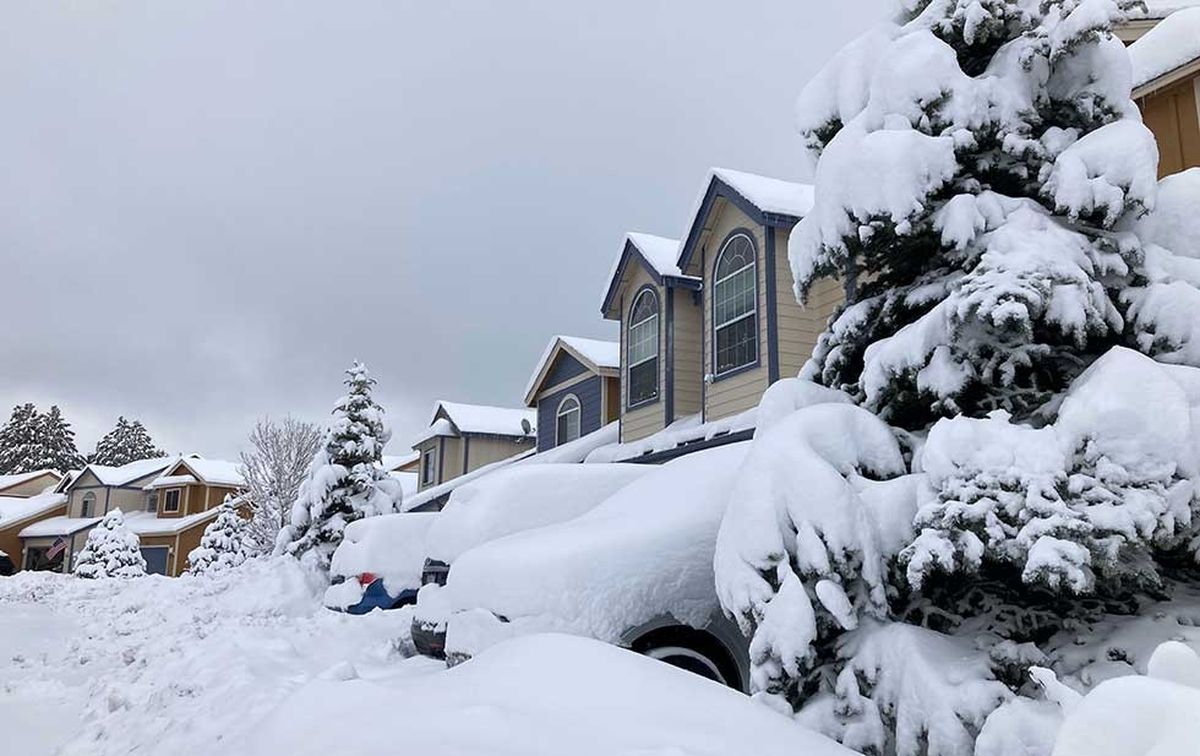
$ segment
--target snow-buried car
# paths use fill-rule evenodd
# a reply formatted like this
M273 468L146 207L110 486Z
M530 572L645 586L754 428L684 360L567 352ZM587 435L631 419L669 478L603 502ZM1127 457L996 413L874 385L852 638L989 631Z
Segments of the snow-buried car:
M458 555L445 585L430 581L420 589L412 634L419 651L432 656L442 651L453 665L508 637L550 631L587 636L626 647L741 690L749 689L747 644L736 626L722 614L714 588L713 550L730 491L749 444L739 443L691 454L654 469L574 519L517 533L485 543Z

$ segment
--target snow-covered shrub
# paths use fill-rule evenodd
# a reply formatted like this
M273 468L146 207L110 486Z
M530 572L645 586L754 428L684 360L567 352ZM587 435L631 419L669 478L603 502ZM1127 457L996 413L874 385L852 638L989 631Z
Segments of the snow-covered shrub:
M198 575L241 565L250 557L251 551L246 541L247 522L239 515L237 502L232 495L226 495L217 516L205 529L198 547L188 554L188 574Z
M1137 590L1156 590L1163 584L1155 554L1168 554L1187 546L1197 517L1197 437L1200 427L1193 424L1200 370L1162 365L1132 350L1116 348L1097 361L1075 382L1061 404L1055 424L1038 429L1016 424L1002 411L986 419L957 418L939 421L930 432L919 462L929 481L916 522L921 533L904 552L910 586L919 591L928 577L937 574L978 574L986 563L1010 570L1022 583L1054 595L1122 595Z
M1200 366L1200 344L1189 346L1200 312L1200 292L1191 281L1147 282L1147 243L1131 230L1156 201L1157 146L1130 98L1131 70L1127 52L1108 27L1138 3L1134 0L1065 0L1041 3L1018 0L904 0L900 16L846 47L802 92L798 122L816 166L816 206L790 236L789 255L800 298L819 277L841 276L849 299L823 335L804 376L849 393L889 422L912 429L925 427L939 416L982 415L1001 408L1021 420L1060 392L1094 359L1118 342ZM1158 256L1174 257L1160 245Z
M384 417L384 410L371 398L371 388L375 383L364 365L356 362L346 373L349 393L336 403L330 427L322 446L313 459L294 505L290 524L280 531L275 551L296 556L327 573L333 552L341 542L346 525L362 518L399 511L402 494L399 481L389 476L380 464L383 450L390 436Z
M137 535L126 527L122 511L114 508L90 531L85 546L76 556L74 574L82 578L130 578L146 575L146 563L140 551L140 541Z

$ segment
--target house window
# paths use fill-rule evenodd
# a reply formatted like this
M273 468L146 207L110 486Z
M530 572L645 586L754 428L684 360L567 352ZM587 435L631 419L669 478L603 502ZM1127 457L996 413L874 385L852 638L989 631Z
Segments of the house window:
M172 489L165 492L164 497L164 511L170 513L178 512L180 509L180 503L181 489Z
M147 497L146 511L152 513L157 513L158 507L158 496L157 492L151 492Z
M556 415L556 445L560 445L580 438L581 406L579 401L575 395L568 395L559 404Z
M715 264L713 292L714 356L714 374L718 376L755 363L758 357L757 292L756 257L754 245L746 234L737 234L726 243Z
M422 456L422 468L421 481L424 486L432 485L434 481L434 474L435 452L432 448L425 451Z
M93 493L89 492L82 497L81 514L79 515L83 518L92 517L95 510L95 497Z
M628 378L628 406L632 407L658 397L659 359L659 317L658 298L652 289L645 289L636 297L631 311L627 342Z

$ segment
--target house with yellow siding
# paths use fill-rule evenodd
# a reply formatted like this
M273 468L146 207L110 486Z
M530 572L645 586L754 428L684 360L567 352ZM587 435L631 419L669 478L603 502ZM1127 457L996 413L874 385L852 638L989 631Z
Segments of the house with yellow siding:
M83 548L89 532L109 511L119 508L124 513L127 527L138 536L148 572L172 576L182 574L187 568L187 554L198 545L206 525L216 516L219 506L227 495L237 495L244 484L236 463L203 459L195 455L142 460L118 467L88 465L60 489L62 513L29 522L19 530L20 560L12 559L19 568L71 572L75 554Z
M437 486L490 464L534 450L537 438L536 411L441 401L437 401L427 430L413 445L413 450L418 453L418 490L422 491Z
M1155 136L1159 151L1159 177L1166 176L1189 168L1200 167L1200 5L1131 22L1131 28L1137 31L1136 38L1129 47L1133 73L1133 97L1142 113L1143 121ZM1126 39L1132 33L1126 29Z
M716 167L707 176L679 241L642 234L628 234L609 281L601 310L605 318L621 322L621 442L628 445L675 428L688 428L695 439L680 431L670 433L665 455L686 451L690 441L715 441L703 431L717 421L750 413L773 382L797 375L810 355L830 315L843 300L842 285L832 280L817 283L806 306L797 303L786 249L792 228L813 206L812 186ZM723 442L749 437L752 421L735 433L724 430Z

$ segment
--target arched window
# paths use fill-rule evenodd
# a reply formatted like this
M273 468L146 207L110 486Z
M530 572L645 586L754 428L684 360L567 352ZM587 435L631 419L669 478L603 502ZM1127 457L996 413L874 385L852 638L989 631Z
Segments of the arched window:
M90 492L83 495L82 502L81 517L86 518L93 516L93 512L95 511L95 495Z
M627 340L628 386L627 405L631 407L653 400L658 396L659 358L659 312L658 299L653 289L644 289L635 299L630 312Z
M581 429L581 404L575 395L568 395L559 403L556 414L556 446L572 441L580 437Z
M713 373L718 376L757 362L758 356L756 249L748 235L739 233L728 240L717 259L714 270L713 301L713 324L714 332Z

